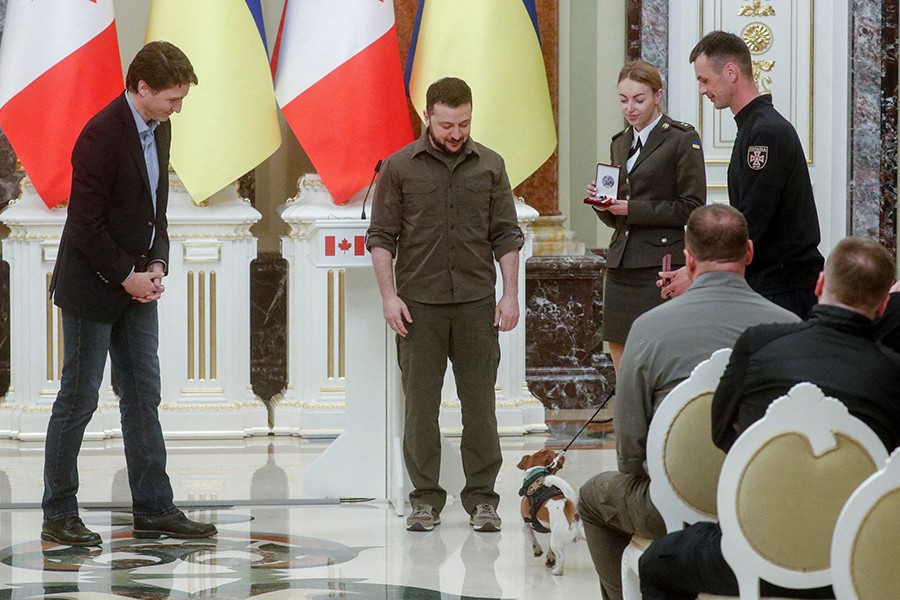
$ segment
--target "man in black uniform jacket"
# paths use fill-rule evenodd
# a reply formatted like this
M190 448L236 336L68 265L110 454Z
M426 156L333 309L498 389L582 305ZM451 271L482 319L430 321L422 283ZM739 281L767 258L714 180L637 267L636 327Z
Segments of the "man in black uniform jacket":
M788 392L795 384L807 381L818 385L826 395L844 402L850 413L868 425L890 450L900 445L900 404L895 397L900 386L900 355L880 343L874 319L884 313L894 272L893 256L874 240L850 236L836 245L814 289L820 300L806 322L791 324L767 324L748 328L738 339L712 401L712 433L715 444L727 452L741 433L764 415L771 402ZM721 529L715 523L698 523L654 541L640 560L641 589L644 600L694 598L700 593L738 595L737 582L721 551ZM761 595L812 598L833 598L831 588L787 592L762 581Z
M746 279L751 287L766 298L804 318L816 301L814 288L824 260L817 248L820 238L818 218L804 152L794 127L773 108L771 94L761 95L752 76L751 56L747 46L737 35L713 30L692 49L690 60L694 65L700 93L708 97L716 109L731 108L738 130L728 170L728 191L730 204L745 214L755 251L753 262L746 268ZM672 287L663 287L663 296L679 295L688 285L679 272Z

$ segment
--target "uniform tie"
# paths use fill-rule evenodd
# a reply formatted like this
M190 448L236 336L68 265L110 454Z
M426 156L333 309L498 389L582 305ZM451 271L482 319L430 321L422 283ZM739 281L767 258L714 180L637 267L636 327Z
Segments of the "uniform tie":
M639 155L642 147L641 139L642 138L638 137L637 141L630 151L628 157L626 161L626 169L628 173L633 169Z
M641 139L642 138L638 137L637 142L630 150L628 157L630 159L634 156L640 151L642 147Z

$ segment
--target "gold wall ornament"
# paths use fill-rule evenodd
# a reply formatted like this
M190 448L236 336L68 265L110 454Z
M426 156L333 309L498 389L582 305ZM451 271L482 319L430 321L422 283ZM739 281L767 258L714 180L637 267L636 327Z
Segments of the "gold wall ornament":
M752 74L757 87L762 93L771 93L770 85L772 84L772 78L769 74L763 75L763 72L771 72L771 71L775 64L775 60L754 60L752 63Z
M334 305L335 299L334 283L335 279L335 272L332 268L327 271L327 307L326 324L327 330L326 353L326 374L329 380L335 377L334 359L335 337L334 331L335 319L335 309Z
M49 381L53 380L53 360L54 356L53 333L53 325L54 307L49 289L52 278L52 273L48 272L46 275L46 286L48 293L45 297L45 326L46 338L45 343L46 349L46 380Z
M764 53L771 49L774 40L774 36L770 27L763 23L757 22L753 22L744 27L740 36L747 45L752 55L759 55Z
M762 6L761 0L752 0L751 5L745 5L741 7L738 13L739 16L756 17L776 16L775 9L769 5Z
M345 300L346 294L346 270L341 268L338 272L338 377L342 379L346 377L346 347L345 343L346 335L346 304Z
M210 272L209 281L210 289L209 300L210 304L209 311L209 320L210 334L209 338L210 350L210 380L217 380L217 274L214 270Z
M188 271L186 275L187 283L187 355L187 379L192 382L195 377L195 360L194 356L195 342L194 325L195 327L194 306L195 282L195 276L193 271Z

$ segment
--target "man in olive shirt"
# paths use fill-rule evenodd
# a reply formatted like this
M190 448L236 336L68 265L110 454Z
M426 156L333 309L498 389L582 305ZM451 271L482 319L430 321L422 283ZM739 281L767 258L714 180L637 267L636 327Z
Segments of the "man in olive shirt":
M442 385L448 359L452 362L461 407L463 427L461 451L466 483L460 498L476 531L499 531L501 522L495 511L500 499L493 487L502 462L495 410L495 385L500 356L498 332L513 330L519 319L517 275L523 235L518 226L514 200L502 157L469 137L472 108L471 90L463 80L447 77L432 84L426 92L425 129L421 137L387 158L380 174L367 241L383 302L384 319L397 335L398 359L405 398L404 459L414 489L409 496L413 511L406 521L410 531L429 531L439 524L447 493L439 484L441 441L438 422ZM493 260L499 261L503 285L502 297L495 303L496 273Z

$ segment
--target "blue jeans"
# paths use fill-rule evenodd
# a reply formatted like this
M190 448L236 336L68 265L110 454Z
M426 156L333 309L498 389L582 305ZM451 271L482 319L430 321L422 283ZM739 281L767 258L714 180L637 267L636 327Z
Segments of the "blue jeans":
M166 471L166 452L157 410L161 399L157 304L131 302L123 314L113 323L90 321L63 309L64 360L60 390L54 403L48 426L45 451L43 510L46 519L55 520L78 515L77 493L79 485L77 460L85 429L98 405L99 393L108 352L120 396L119 405L127 469L135 516L159 516L175 510L172 490Z

